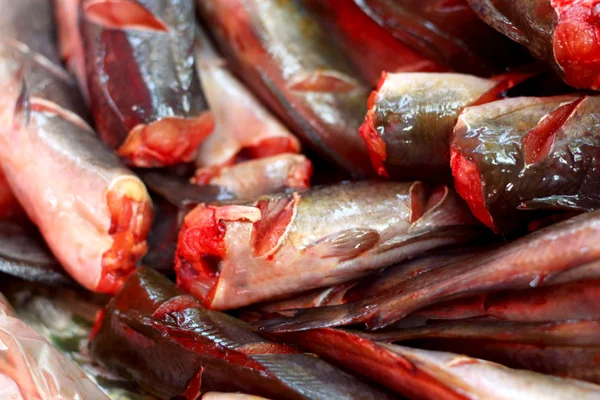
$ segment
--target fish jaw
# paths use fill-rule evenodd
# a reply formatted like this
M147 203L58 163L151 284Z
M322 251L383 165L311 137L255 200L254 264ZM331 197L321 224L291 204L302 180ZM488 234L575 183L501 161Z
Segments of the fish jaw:
M231 166L219 168L205 168L197 170L192 182L203 185L210 184L227 188L239 198L253 199L262 195L275 193L284 191L289 188L296 189L305 189L309 187L312 174L312 163L304 155L290 154L283 154L277 156L248 161Z

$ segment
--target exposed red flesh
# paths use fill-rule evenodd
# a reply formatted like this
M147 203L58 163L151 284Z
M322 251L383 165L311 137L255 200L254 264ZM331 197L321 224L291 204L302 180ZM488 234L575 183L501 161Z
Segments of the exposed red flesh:
M144 7L135 1L129 0L96 0L96 1L87 1L84 7L87 18L97 24L108 28L121 29L140 29L161 31L165 32L169 29L166 25Z
M486 207L485 202L480 174L477 166L474 162L469 160L455 149L451 149L451 167L455 182L455 187L460 196L467 202L473 214L483 223L491 229L497 232L494 222Z
M550 0L557 15L555 25L553 49L556 60L564 72L564 79L570 85L580 88L598 88L600 84L600 13L597 0L584 0L578 1L568 0Z
M288 226L294 214L294 207L298 200L297 195L293 198L284 198L277 202L273 202L268 200L258 201L257 206L261 211L261 219L254 224L252 234L252 240L254 251L254 256L259 257L263 256L275 249L278 243Z
M130 131L126 140L117 151L120 156L125 158L133 165L140 167L156 167L192 161L195 157L197 148L202 142L214 129L215 123L212 112L207 111L196 118L179 118L175 117L162 119L149 125L138 125Z
M388 174L385 168L384 163L387 158L386 144L374 127L375 110L374 109L376 98L387 77L387 73L384 71L381 76L376 88L369 96L367 104L368 110L365 119L365 121L360 128L359 132L366 145L372 165L378 175L388 177Z
M527 133L522 142L522 148L524 155L524 160L527 165L535 163L547 157L552 147L557 133L576 110L577 106L585 99L585 96L568 104L563 105L550 114L543 118L537 126Z

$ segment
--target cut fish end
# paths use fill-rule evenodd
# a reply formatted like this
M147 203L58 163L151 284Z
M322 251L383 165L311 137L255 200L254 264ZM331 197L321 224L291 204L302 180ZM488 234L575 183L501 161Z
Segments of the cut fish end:
M451 148L451 167L454 178L456 191L468 204L475 217L495 232L500 233L495 225L492 217L486 207L484 199L483 190L480 174L477 165L472 161L463 156L457 149Z
M388 177L387 171L384 165L385 160L387 159L386 144L374 128L372 120L373 118L373 111L368 111L365 121L360 128L359 132L364 141L367 148L372 165L377 174L384 177Z
M117 151L118 155L125 159L128 164L138 167L163 167L195 160L197 150L202 141L213 131L215 124L213 113L205 110L199 117L191 118L168 117L147 125L138 125L131 130L127 138Z
M583 1L577 2L553 0L552 4L558 16L554 34L554 54L556 61L564 73L564 79L566 83L577 88L586 89L600 89L600 10L596 1Z
M113 182L107 191L106 196L107 207L111 216L111 224L109 233L113 240L112 247L102 255L102 273L96 291L106 293L116 293L136 267L138 262L147 252L146 238L152 225L153 215L152 204L148 193L142 182L138 178L131 176L124 176Z

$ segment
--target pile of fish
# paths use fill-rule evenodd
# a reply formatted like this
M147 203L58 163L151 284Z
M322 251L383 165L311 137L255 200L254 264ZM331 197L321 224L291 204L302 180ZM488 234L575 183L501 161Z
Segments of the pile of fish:
M0 343L0 399L248 400L255 399L600 399L600 96L600 2L587 0L0 0L0 293Z

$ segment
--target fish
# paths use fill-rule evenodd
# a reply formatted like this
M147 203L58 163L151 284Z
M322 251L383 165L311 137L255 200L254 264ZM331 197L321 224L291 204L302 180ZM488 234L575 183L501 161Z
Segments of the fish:
M236 391L271 398L300 399L391 399L383 392L351 376L311 354L303 353L294 347L265 340L247 324L223 313L203 309L199 302L156 271L141 267L132 275L119 294L111 300L92 332L90 347L92 353L101 364L137 383L147 392L160 398L180 397L191 399L197 398L199 394L214 391Z
M468 203L475 216L497 233L509 234L520 229L540 212L575 212L590 211L600 206L599 186L600 176L600 132L595 129L600 110L600 97L580 95L542 98L528 97L503 100L463 110L454 129L451 145L451 165L457 191Z
M303 0L271 0L265 1L209 0L197 1L198 11L230 67L267 106L271 108L294 133L314 150L335 163L357 178L364 178L373 174L366 150L358 133L369 89L360 78L349 59L333 41L325 26L314 19Z
M351 59L364 81L374 87L380 79L382 72L394 73L399 72L438 72L447 71L448 67L437 64L417 51L396 38L365 13L354 0L344 0L328 1L308 0L309 10L329 28L329 32L334 35L337 43Z
M364 276L369 272L436 248L466 243L478 236L481 230L460 199L446 186L428 188L424 183L359 182L319 187L311 190L262 197L249 203L218 206L200 205L186 215L179 238L175 266L178 284L201 300L207 308L221 310L236 308L279 297L345 282Z
M0 397L4 399L26 400L31 399L62 399L105 400L109 399L95 383L87 377L84 371L58 351L32 328L16 317L15 313L4 296L0 294L0 341L3 345L0 352Z
M486 79L471 75L454 73L383 73L377 88L370 96L368 102L368 111L363 124L359 130L368 150L373 167L379 175L399 180L422 179L437 181L451 181L449 145L453 129L462 110L469 105L480 104L496 100L501 93L527 78L529 74L517 73Z
M57 24L57 35L60 55L67 68L75 77L78 83L81 92L85 100L89 104L89 97L86 72L85 57L85 51L83 45L83 40L80 27L80 11L82 0L54 0L54 7L55 17Z
M438 64L448 67L457 72L486 76L505 72L507 68L519 66L529 61L524 51L482 22L472 10L466 0L441 1L437 0L354 0L357 5L380 25L393 34L396 38Z
M83 0L81 7L83 40L88 86L92 111L99 136L130 165L138 167L163 167L195 160L198 145L212 132L215 124L214 117L207 104L194 66L195 24L195 8L193 0L170 2L155 0Z
M39 233L32 224L26 221L19 221L2 219L0 223L0 273L14 276L27 281L63 287L75 286L75 283L64 270L50 251Z
M229 69L226 62L213 47L206 33L198 27L196 53L196 66L206 98L215 118L215 129L200 146L195 162L198 169L230 166L239 162L280 155L286 153L299 153L301 149L300 142L256 97Z
M566 83L576 88L594 90L600 88L600 63L597 56L600 51L600 46L597 39L600 32L595 22L598 12L595 1L583 0L568 1L550 0L467 0L474 12L487 24L516 42L524 46L536 57L547 62L562 76Z
M0 163L12 190L30 219L39 229L57 260L74 279L89 290L110 293L116 291L146 251L146 237L151 224L153 212L151 200L143 183L129 170L123 167L117 157L97 138L96 134L81 115L86 115L85 104L70 76L59 66L35 50L36 46L21 42L17 37L3 36L0 42L0 81L3 85L3 93L0 97ZM34 5L27 2L11 3L2 8L26 7ZM50 2L38 0L40 11ZM53 14L49 9L45 18L50 20Z
M285 153L279 155L251 160L224 167L206 168L198 169L192 181L197 184L206 185L216 185L226 189L239 199L254 199L263 195L281 192L291 189L305 189L309 187L312 174L312 164L308 158L303 155L290 153Z
M431 351L384 343L378 343L356 334L345 331L325 328L302 332L289 333L284 336L289 341L297 344L301 347L350 370L366 376L395 391L412 399L468 399L472 400L505 399L512 399L516 396L520 399L562 399L571 398L594 399L600 397L600 386L572 379L547 376L542 374L529 371L511 369L501 365L463 355L437 351Z
M562 284L599 277L600 269L600 211L594 211L570 219L543 229L511 242L493 251L457 263L444 266L423 273L412 279L404 281L376 296L338 306L323 307L298 311L293 317L263 321L259 325L265 332L285 332L361 323L365 323L369 329L374 330L392 325L414 312L431 305L460 297L467 297L492 291L515 290Z
M571 319L567 321L548 322L476 321L449 321L437 323L426 326L402 329L385 332L368 333L363 336L379 342L403 342L411 340L445 339L484 340L554 346L599 347L599 340L600 320L581 319L583 320Z
M11 189L9 184L4 173L0 167L0 220L14 218L19 218L24 215L24 211L21 206L18 200Z
M225 393L211 392L205 394L202 398L202 400L269 400L262 397L255 396L238 393Z

